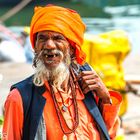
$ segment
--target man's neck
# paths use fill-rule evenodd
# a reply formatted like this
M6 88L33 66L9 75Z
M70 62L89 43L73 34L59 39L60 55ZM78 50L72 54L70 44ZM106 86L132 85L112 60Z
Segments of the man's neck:
M65 92L67 92L69 88L69 76L67 76L67 77L64 81L61 86L61 89Z

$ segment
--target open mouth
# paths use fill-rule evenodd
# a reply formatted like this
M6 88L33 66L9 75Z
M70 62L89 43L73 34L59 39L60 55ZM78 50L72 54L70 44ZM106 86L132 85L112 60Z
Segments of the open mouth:
M45 54L43 55L47 58L51 58L58 57L61 55L57 54Z
M44 59L45 64L50 64L57 65L59 63L61 63L59 62L63 59L63 55L62 51L58 50L50 50L46 49L42 52L42 57L43 55Z
M50 59L58 57L62 58L63 57L63 53L59 50L44 50L43 52L43 56L48 59Z

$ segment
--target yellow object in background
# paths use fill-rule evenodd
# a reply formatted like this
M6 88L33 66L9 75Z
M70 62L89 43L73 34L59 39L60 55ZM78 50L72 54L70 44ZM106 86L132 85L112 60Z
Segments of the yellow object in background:
M124 129L122 128L120 128L117 133L117 135L115 139L116 140L125 140Z
M30 33L30 27L29 26L25 26L23 32L24 32L29 35Z
M124 76L124 70L122 65L124 60L129 53L131 49L131 46L126 32L122 30L112 30L114 31L107 32L97 35L85 34L84 38L84 42L82 48L85 52L87 55L86 61L92 66L102 79L106 86L111 89L114 89L121 92L121 91L125 91L126 81L125 83ZM120 115L122 115L126 112L127 108L127 94L122 94L123 96L123 102L120 111Z

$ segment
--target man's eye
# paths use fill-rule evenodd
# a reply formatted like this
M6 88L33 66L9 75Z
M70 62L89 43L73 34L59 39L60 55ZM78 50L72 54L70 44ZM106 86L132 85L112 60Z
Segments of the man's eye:
M37 40L42 41L45 39L42 37L41 37Z
M41 35L39 36L38 37L38 41L43 41L47 38L42 35Z
M54 40L64 40L64 38L60 36L56 36L55 35Z

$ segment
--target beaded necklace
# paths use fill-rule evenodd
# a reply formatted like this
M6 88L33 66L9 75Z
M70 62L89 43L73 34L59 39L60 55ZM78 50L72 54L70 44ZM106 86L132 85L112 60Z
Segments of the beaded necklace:
M74 122L73 129L69 128L69 126L68 126L61 110L58 104L54 91L52 85L50 85L51 93L53 101L55 106L56 112L59 122L61 129L65 135L68 134L70 134L74 132L77 128L79 124L79 120L78 109L76 98L75 84L74 83L73 79L72 75L73 77L72 69L70 69L70 73L69 82L71 89L72 98L74 107L75 114L74 118ZM62 100L63 105L62 108L63 111L67 111L67 108L64 103L63 99ZM62 122L64 122L64 126L65 125L67 130L66 131L62 124Z

